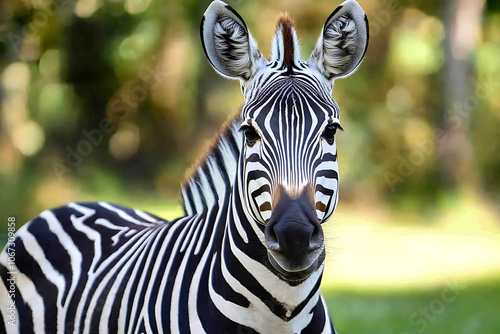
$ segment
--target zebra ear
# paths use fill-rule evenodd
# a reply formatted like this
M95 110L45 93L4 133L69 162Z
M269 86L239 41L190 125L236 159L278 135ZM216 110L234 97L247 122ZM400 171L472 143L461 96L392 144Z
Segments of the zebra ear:
M205 53L212 66L223 76L232 79L239 79L243 82L249 79L256 71L263 59L255 41L252 37L245 23L238 13L228 5L221 1L216 0L212 2L206 11L202 19L201 26L201 39Z
M367 49L369 36L369 28L367 18L363 10L355 0L347 0L338 7L335 10L326 21L316 47L307 63L315 67L330 81L350 75L359 65Z

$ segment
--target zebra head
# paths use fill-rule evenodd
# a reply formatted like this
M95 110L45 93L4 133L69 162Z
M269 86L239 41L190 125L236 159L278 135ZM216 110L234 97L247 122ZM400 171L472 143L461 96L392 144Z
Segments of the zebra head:
M339 6L327 19L315 48L308 61L301 60L299 44L292 19L285 14L279 17L272 45L272 52L269 62L263 57L243 20L231 7L220 1L213 1L204 15L201 27L201 34L204 50L212 66L224 77L239 80L245 101L241 114L241 130L244 141L238 171L240 179L239 192L247 217L261 232L259 236L267 250L268 266L284 278L290 280L303 280L320 267L324 258L324 238L321 224L330 218L335 209L338 199L338 168L335 133L340 129L339 108L331 95L335 79L348 76L359 66L368 45L368 23L364 12L355 0L348 0Z

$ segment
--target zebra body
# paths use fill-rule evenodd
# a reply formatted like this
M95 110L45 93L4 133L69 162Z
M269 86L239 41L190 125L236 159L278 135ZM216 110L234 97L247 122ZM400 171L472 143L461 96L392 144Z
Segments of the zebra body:
M228 333L252 333L248 327L232 321L230 312L237 310L241 301L236 294L239 288L221 280L214 281L214 276L237 277L241 274L229 265L236 257L227 244L222 222L231 216L229 198L220 205L191 217L184 217L169 223L143 212L106 203L73 203L61 208L45 211L30 223L20 229L16 244L16 281L32 280L32 284L19 284L16 293L16 305L21 309L27 306L32 312L18 312L15 326L4 325L8 333L181 333L187 332L196 333L219 333L221 327ZM289 323L280 317L290 311L279 304L273 305L273 298L270 294L264 303L256 303L252 309L245 312L248 324L258 324L257 332L265 333L272 328L278 333L298 332L306 326L302 323ZM271 318L266 310L270 306L276 308L276 314ZM316 299L315 306L325 314L321 301ZM283 296L290 306L298 302L287 296ZM2 267L1 277L5 279L6 273ZM38 271L43 271L45 275L33 275ZM274 284L284 286L278 279ZM299 327L290 331L290 325ZM262 323L262 319L269 319L268 323Z
M182 189L185 216L167 222L148 213L103 202L72 204L44 212L20 229L0 256L0 333L314 333L335 333L320 288L325 256L322 224L332 215L338 201L338 165L334 135L339 124L339 108L331 96L334 79L349 75L359 65L367 46L368 28L365 14L354 0L348 0L336 9L327 20L317 46L308 62L300 61L300 49L291 19L285 16L279 19L270 62L263 58L241 17L222 1L213 1L202 19L201 35L205 52L212 66L222 75L240 81L246 102L241 113L227 124L202 163L197 166ZM7 248L15 249L15 265L9 263ZM15 306L15 320L7 308Z

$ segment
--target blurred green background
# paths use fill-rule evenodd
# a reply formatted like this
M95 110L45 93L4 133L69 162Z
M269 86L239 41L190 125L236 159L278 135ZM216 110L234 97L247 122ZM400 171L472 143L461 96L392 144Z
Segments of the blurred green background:
M339 208L326 228L328 255L323 287L331 312L340 333L500 333L500 2L487 0L401 1L360 0L370 20L370 44L364 61L355 75L337 82L332 93L341 108L344 131L338 134L341 186ZM72 201L104 200L137 207L171 219L181 213L179 185L187 168L195 161L224 120L239 110L243 102L238 83L219 78L206 61L199 39L199 22L210 1L132 0L5 0L0 5L0 246L4 243L8 216L15 216L19 227L40 211ZM306 60L312 50L326 18L340 3L323 0L227 1L243 16L266 57L269 51L277 13L286 11L294 18Z

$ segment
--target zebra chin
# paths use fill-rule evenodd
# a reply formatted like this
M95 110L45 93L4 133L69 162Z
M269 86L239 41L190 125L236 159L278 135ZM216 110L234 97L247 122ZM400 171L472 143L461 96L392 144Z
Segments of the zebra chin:
M264 232L268 258L268 265L273 272L287 281L298 283L306 279L314 272L320 268L324 260L325 255L324 238L322 227L316 213L314 206L314 202L308 189L304 189L297 197L291 197L284 191L280 191L280 197L266 226Z
M268 249L268 260L273 269L283 278L287 281L291 282L300 283L308 278L313 273L320 268L326 255L323 247L318 253L318 255L314 254L309 254L300 266L298 268L295 261L290 262L287 258L278 253Z

